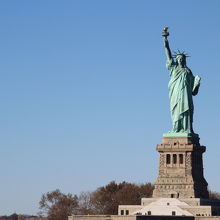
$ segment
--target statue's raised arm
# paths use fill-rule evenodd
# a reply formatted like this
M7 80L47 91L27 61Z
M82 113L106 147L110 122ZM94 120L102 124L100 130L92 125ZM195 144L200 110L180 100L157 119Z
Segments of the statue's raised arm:
M169 46L169 42L167 38L169 36L168 27L165 27L163 33L162 34L164 42L164 44L166 55L168 60L171 60L172 58L172 56L171 51Z

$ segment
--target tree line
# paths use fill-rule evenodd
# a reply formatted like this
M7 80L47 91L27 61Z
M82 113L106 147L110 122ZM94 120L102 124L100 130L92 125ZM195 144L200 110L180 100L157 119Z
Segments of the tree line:
M90 192L83 192L79 195L74 195L70 193L66 194L62 193L59 189L43 194L39 203L39 210L40 208L39 216L47 216L47 220L65 220L68 216L75 215L92 215L107 214L112 215L117 214L118 209L118 205L140 205L141 201L141 198L147 198L152 197L152 193L154 188L153 184L149 183L143 184L137 184L125 182L117 183L113 181L108 184L104 186L98 188L94 191ZM220 193L212 191L209 191L209 199L220 199Z
M146 197L151 197L154 188L153 184L149 183L143 184L137 184L125 182L117 183L114 180L105 186L99 187L95 191L91 192L83 192L79 195L67 194L62 193L59 189L43 194L39 203L39 210L40 208L39 216L47 216L49 220L65 220L68 216L77 214L80 215L108 214L117 214L118 205L139 205L141 202L141 198Z

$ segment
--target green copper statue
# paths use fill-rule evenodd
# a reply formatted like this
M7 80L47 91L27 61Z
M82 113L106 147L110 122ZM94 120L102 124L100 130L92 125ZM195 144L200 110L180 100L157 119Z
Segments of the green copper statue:
M172 131L171 131L163 136L198 136L194 133L192 124L193 122L193 113L194 109L192 96L197 95L199 89L201 77L197 76L194 77L191 71L186 64L186 60L187 54L179 52L179 51L172 56L167 37L169 36L168 29L166 26L162 34L164 42L165 52L166 50L167 61L166 65L170 73L170 80L168 86L169 90L170 108L171 115L172 121Z

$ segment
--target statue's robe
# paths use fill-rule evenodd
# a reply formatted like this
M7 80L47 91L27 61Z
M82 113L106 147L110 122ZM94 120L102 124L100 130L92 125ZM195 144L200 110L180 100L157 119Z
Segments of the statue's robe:
M190 69L187 67L182 68L172 59L171 59L167 61L167 67L170 72L170 80L168 86L169 90L170 106L171 115L173 127L172 132L175 132L194 133L193 130L192 126L193 118L193 113L194 109L192 95L196 95L198 91L199 84L195 86L195 78L192 73Z

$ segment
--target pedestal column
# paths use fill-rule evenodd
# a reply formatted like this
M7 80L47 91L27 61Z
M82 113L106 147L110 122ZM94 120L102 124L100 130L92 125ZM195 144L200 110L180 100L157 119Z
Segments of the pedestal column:
M163 137L163 141L161 145L157 145L156 150L160 153L159 172L158 178L155 183L155 188L153 192L153 197L172 198L208 198L207 182L206 181L203 174L203 164L202 155L205 151L206 147L200 145L198 137Z

